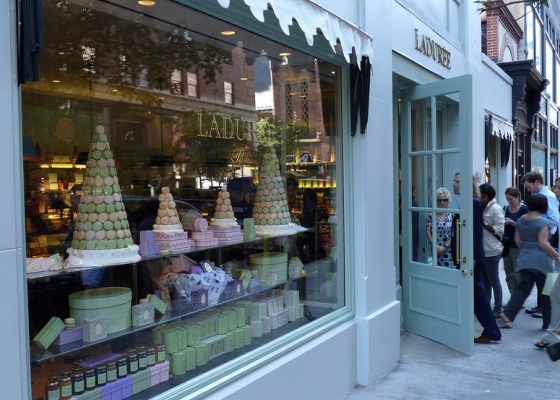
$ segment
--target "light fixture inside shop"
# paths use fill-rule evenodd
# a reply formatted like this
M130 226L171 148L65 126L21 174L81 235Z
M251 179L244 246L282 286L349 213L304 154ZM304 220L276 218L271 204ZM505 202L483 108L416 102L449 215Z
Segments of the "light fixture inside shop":
M230 36L235 35L236 32L233 30L223 30L225 31L221 31L221 34L225 36Z
M287 57L292 55L292 53L290 52L281 52L283 53L279 53L279 56L283 57Z
M138 3L139 5L146 6L153 6L155 5L155 1L151 0L139 0Z
M174 160L172 156L164 155L163 127L163 97L159 97L159 103L160 135L160 139L161 153L156 155L152 155L149 161L149 167L159 167L170 166L174 164ZM160 91L162 90L163 78L158 78L159 83Z

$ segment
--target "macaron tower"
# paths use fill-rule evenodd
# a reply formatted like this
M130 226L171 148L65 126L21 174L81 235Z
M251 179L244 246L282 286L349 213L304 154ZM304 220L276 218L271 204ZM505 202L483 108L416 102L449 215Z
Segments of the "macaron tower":
M156 218L156 223L153 227L154 235L154 242L160 245L161 252L166 253L180 252L190 250L190 246L187 232L184 231L177 212L176 205L168 187L162 187L161 193L158 198L159 204L158 214Z
M221 245L243 241L243 233L240 226L235 218L230 198L230 194L227 190L223 190L218 193L216 201L214 216L211 220L210 224L208 228L214 233L214 237L218 239L218 244Z
M257 235L287 235L296 233L295 227L291 222L288 203L285 192L283 179L280 173L278 161L275 151L272 147L268 147L264 153L262 163L259 168L259 181L253 211L253 217L255 221L255 229Z
M75 224L71 247L66 251L69 253L68 262L69 267L89 267L124 264L139 261L138 248L133 242L123 201L112 152L103 126L99 125L95 129L91 144L85 171L83 191L78 208L78 214Z

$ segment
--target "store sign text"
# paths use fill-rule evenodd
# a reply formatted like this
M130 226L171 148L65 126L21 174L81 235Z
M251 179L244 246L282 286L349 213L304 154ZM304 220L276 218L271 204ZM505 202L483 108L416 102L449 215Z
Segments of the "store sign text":
M418 33L418 29L415 29L415 49L428 57L432 57L436 61L447 69L451 69L451 53L443 47L427 36L422 34L420 37Z
M241 118L234 118L225 116L221 116L213 114L198 113L198 137L215 138L229 140L233 139L242 140L251 140L254 133L254 126L252 122Z

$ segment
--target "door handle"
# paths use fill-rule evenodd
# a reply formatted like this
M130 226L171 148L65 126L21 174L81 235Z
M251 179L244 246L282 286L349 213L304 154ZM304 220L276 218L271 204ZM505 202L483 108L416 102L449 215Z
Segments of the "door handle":
M460 252L460 223L459 219L455 219L455 243L456 249L455 247L456 260L456 264L458 267L461 261Z

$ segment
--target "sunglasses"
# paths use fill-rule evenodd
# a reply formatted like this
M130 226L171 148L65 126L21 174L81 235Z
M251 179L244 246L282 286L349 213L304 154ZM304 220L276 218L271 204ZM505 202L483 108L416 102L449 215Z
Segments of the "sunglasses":
M448 203L449 201L449 199L437 199L438 202Z

